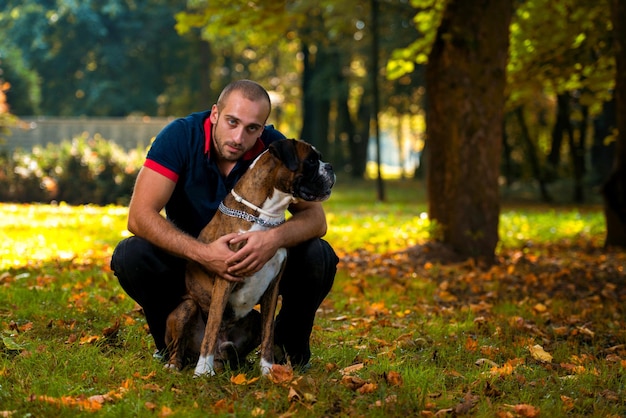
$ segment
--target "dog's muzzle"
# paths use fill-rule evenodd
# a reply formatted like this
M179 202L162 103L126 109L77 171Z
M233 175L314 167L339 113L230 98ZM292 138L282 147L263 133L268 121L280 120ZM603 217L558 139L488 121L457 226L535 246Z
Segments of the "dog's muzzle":
M331 164L320 161L316 171L308 175L304 173L296 178L294 182L294 195L306 201L326 201L330 196L332 187L334 186L336 180L336 176Z

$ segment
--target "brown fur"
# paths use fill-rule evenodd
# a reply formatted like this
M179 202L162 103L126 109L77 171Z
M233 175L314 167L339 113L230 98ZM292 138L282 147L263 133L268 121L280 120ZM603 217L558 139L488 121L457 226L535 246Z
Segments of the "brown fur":
M170 355L166 367L180 369L184 366L185 356L191 353L199 353L201 357L213 354L218 366L219 361L236 360L238 354L233 348L246 339L248 334L258 328L258 314L252 313L241 318L235 318L232 311L228 309L229 296L240 288L239 284L228 281L208 272L199 263L189 262L186 271L187 293L183 301L169 316L167 322L166 341ZM264 153L242 177L234 188L236 192L250 202L259 207L273 194L275 188L287 193L291 193L296 176L301 175L301 163L313 151L309 144L301 141L287 140L292 142L294 154L289 147L284 147L291 155L285 156L271 148L271 152ZM266 289L260 301L262 330L261 349L261 358L269 364L273 363L273 347L274 317L278 299L278 286L284 266L284 261L278 273ZM254 225L250 222L226 215L218 211L210 222L201 232L198 238L201 242L209 243L228 233L248 230ZM241 211L252 212L244 204L238 203L232 195L228 194L223 203L229 208ZM258 338L248 338L248 345L258 345ZM255 347L238 347L244 354ZM294 171L294 164L298 169Z

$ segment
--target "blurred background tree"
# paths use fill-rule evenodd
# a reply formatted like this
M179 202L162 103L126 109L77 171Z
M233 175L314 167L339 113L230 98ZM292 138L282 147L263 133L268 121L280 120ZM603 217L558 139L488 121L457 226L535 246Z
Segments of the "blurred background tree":
M172 0L5 0L0 7L0 59L3 77L12 87L5 92L8 104L16 115L71 116L179 116L210 106L223 86L234 79L253 78L269 89L275 106L271 121L289 136L312 141L343 174L359 179L371 174L373 97L378 97L378 114L384 125L384 135L398 143L399 178L428 172L428 148L435 145L426 138L425 115L440 110L429 108L426 99L425 69L444 14L459 5L458 1L418 0L381 0L357 2L350 0L278 0L235 0L219 3L206 0L189 0L186 4ZM593 199L612 172L620 116L615 99L617 37L623 37L614 30L615 17L623 7L623 0L601 0L589 3L570 0L529 0L512 3L503 119L494 118L494 132L501 132L501 147L476 142L467 158L479 165L480 155L498 153L497 178L504 196L528 196L545 201L563 200L565 183L569 202L581 202ZM402 163L414 154L420 155L420 166L416 173L410 172ZM439 41L450 42L461 28L462 20L451 26ZM372 4L377 6L376 20L372 18ZM387 140L381 152L386 153L391 143ZM483 3L475 3L470 10L483 7ZM371 47L377 32L376 48Z

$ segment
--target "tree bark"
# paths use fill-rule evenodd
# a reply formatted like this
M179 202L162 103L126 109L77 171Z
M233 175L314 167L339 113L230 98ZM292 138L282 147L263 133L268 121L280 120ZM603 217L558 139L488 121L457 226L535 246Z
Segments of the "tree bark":
M626 248L626 0L611 0L612 23L613 23L616 70L615 96L616 122L618 132L615 151L614 168L608 180L603 187L605 219L607 232L605 246L616 246Z
M428 105L427 136L430 149L427 181L430 217L441 226L441 240L462 255L493 261L498 238L498 226L500 209L498 188L499 166L501 157L504 96L509 40L509 29L513 8L513 0L483 0L479 1L451 0L447 6L430 55L426 75Z

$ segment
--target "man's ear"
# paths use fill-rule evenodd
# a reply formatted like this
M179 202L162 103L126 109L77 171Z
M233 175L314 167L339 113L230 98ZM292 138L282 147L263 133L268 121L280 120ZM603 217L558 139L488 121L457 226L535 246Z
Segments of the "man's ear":
M216 124L218 119L218 109L216 104L215 103L212 107L211 112L209 117L212 124Z
M286 139L282 140L276 141L270 144L269 149L270 153L282 161L285 166L291 171L296 171L300 164L296 151L296 139Z

